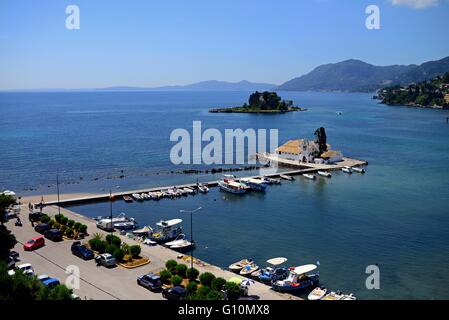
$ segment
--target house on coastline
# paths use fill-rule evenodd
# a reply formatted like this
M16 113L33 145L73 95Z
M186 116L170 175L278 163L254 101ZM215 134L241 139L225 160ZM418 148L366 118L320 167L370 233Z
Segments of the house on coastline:
M340 161L342 161L343 157L342 153L339 151L330 150L331 146L329 144L327 145L328 151L323 153L320 157L319 146L315 141L311 141L304 139L298 139L296 140L291 140L279 147L275 151L276 155L280 158L306 163L334 163Z

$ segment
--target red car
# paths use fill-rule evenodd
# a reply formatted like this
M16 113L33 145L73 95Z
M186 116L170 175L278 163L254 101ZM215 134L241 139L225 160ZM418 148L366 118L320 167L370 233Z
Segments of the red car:
M31 251L39 248L45 245L45 240L43 236L39 236L33 238L24 244L23 247L25 251Z

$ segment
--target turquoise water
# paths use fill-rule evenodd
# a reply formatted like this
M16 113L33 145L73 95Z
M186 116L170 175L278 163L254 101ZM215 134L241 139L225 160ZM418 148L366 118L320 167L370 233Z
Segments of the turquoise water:
M170 170L178 170L169 162L170 132L176 128L191 128L192 120L202 120L204 128L279 128L280 142L297 137L312 137L316 127L325 126L330 144L348 156L369 161L366 175L337 173L329 180L308 181L301 178L294 182L271 187L266 194L252 194L239 198L212 188L210 194L173 200L128 204L118 201L114 204L115 214L123 211L134 217L142 224L153 224L162 218L167 219L183 216L177 211L202 206L203 210L194 216L194 235L198 244L197 255L214 264L225 266L243 257L252 257L260 264L275 256L287 256L292 265L320 261L321 281L326 287L352 292L363 299L449 299L449 208L449 170L445 167L449 160L449 126L446 122L449 111L380 106L366 94L281 93L282 97L293 100L310 111L273 116L261 115L209 114L207 108L241 104L249 93L156 93L106 93L0 93L0 100L0 131L1 155L0 162L0 186L20 191L24 194L54 192L55 171L60 171L62 192L99 191L119 187L123 189L196 180L197 176L170 174ZM380 290L366 290L365 285L365 267L374 264L380 266ZM109 208L107 202L71 208L88 216L107 215ZM112 179L123 169L127 177L123 179ZM185 231L189 235L189 216L185 216Z

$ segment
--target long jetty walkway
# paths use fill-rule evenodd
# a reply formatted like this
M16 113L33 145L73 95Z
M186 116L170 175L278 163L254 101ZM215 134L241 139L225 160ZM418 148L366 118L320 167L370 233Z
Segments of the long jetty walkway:
M367 161L348 158L343 158L343 161L332 164L325 164L305 163L287 159L280 158L273 154L265 153L256 155L257 159L268 161L273 164L278 164L279 167L287 167L293 170L282 171L249 177L244 178L259 178L264 177L273 178L277 178L281 175L286 175L295 176L310 173L315 173L318 171L331 171L340 170L344 167L353 167L367 165ZM105 193L67 199L62 199L59 201L52 201L44 203L45 206L58 205L58 204L62 206L96 202L110 201L110 193ZM173 184L169 186L163 186L112 193L113 198L119 198L125 196L129 196L135 193L142 193L155 192L168 189L173 187ZM213 180L215 181L201 182L205 185L209 187L217 187L219 180ZM175 186L178 188L186 188L184 187L194 188L197 186L197 182ZM238 180L244 177L240 177L235 179Z

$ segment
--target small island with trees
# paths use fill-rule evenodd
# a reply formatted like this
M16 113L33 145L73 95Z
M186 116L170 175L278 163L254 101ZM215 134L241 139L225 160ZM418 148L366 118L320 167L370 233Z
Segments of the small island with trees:
M411 84L407 86L400 86L398 85L389 87L379 90L377 96L373 97L381 100L381 103L388 105L400 105L416 107L443 109L449 109L449 72L441 76L436 77L430 80L418 83Z
M276 92L268 92L270 91L261 92L255 91L257 92L251 94L248 100L248 102L241 106L237 107L210 109L209 112L214 113L265 113L270 114L283 113L297 111L305 111L305 108L298 107L293 105L293 101L289 100L283 100L278 96Z

